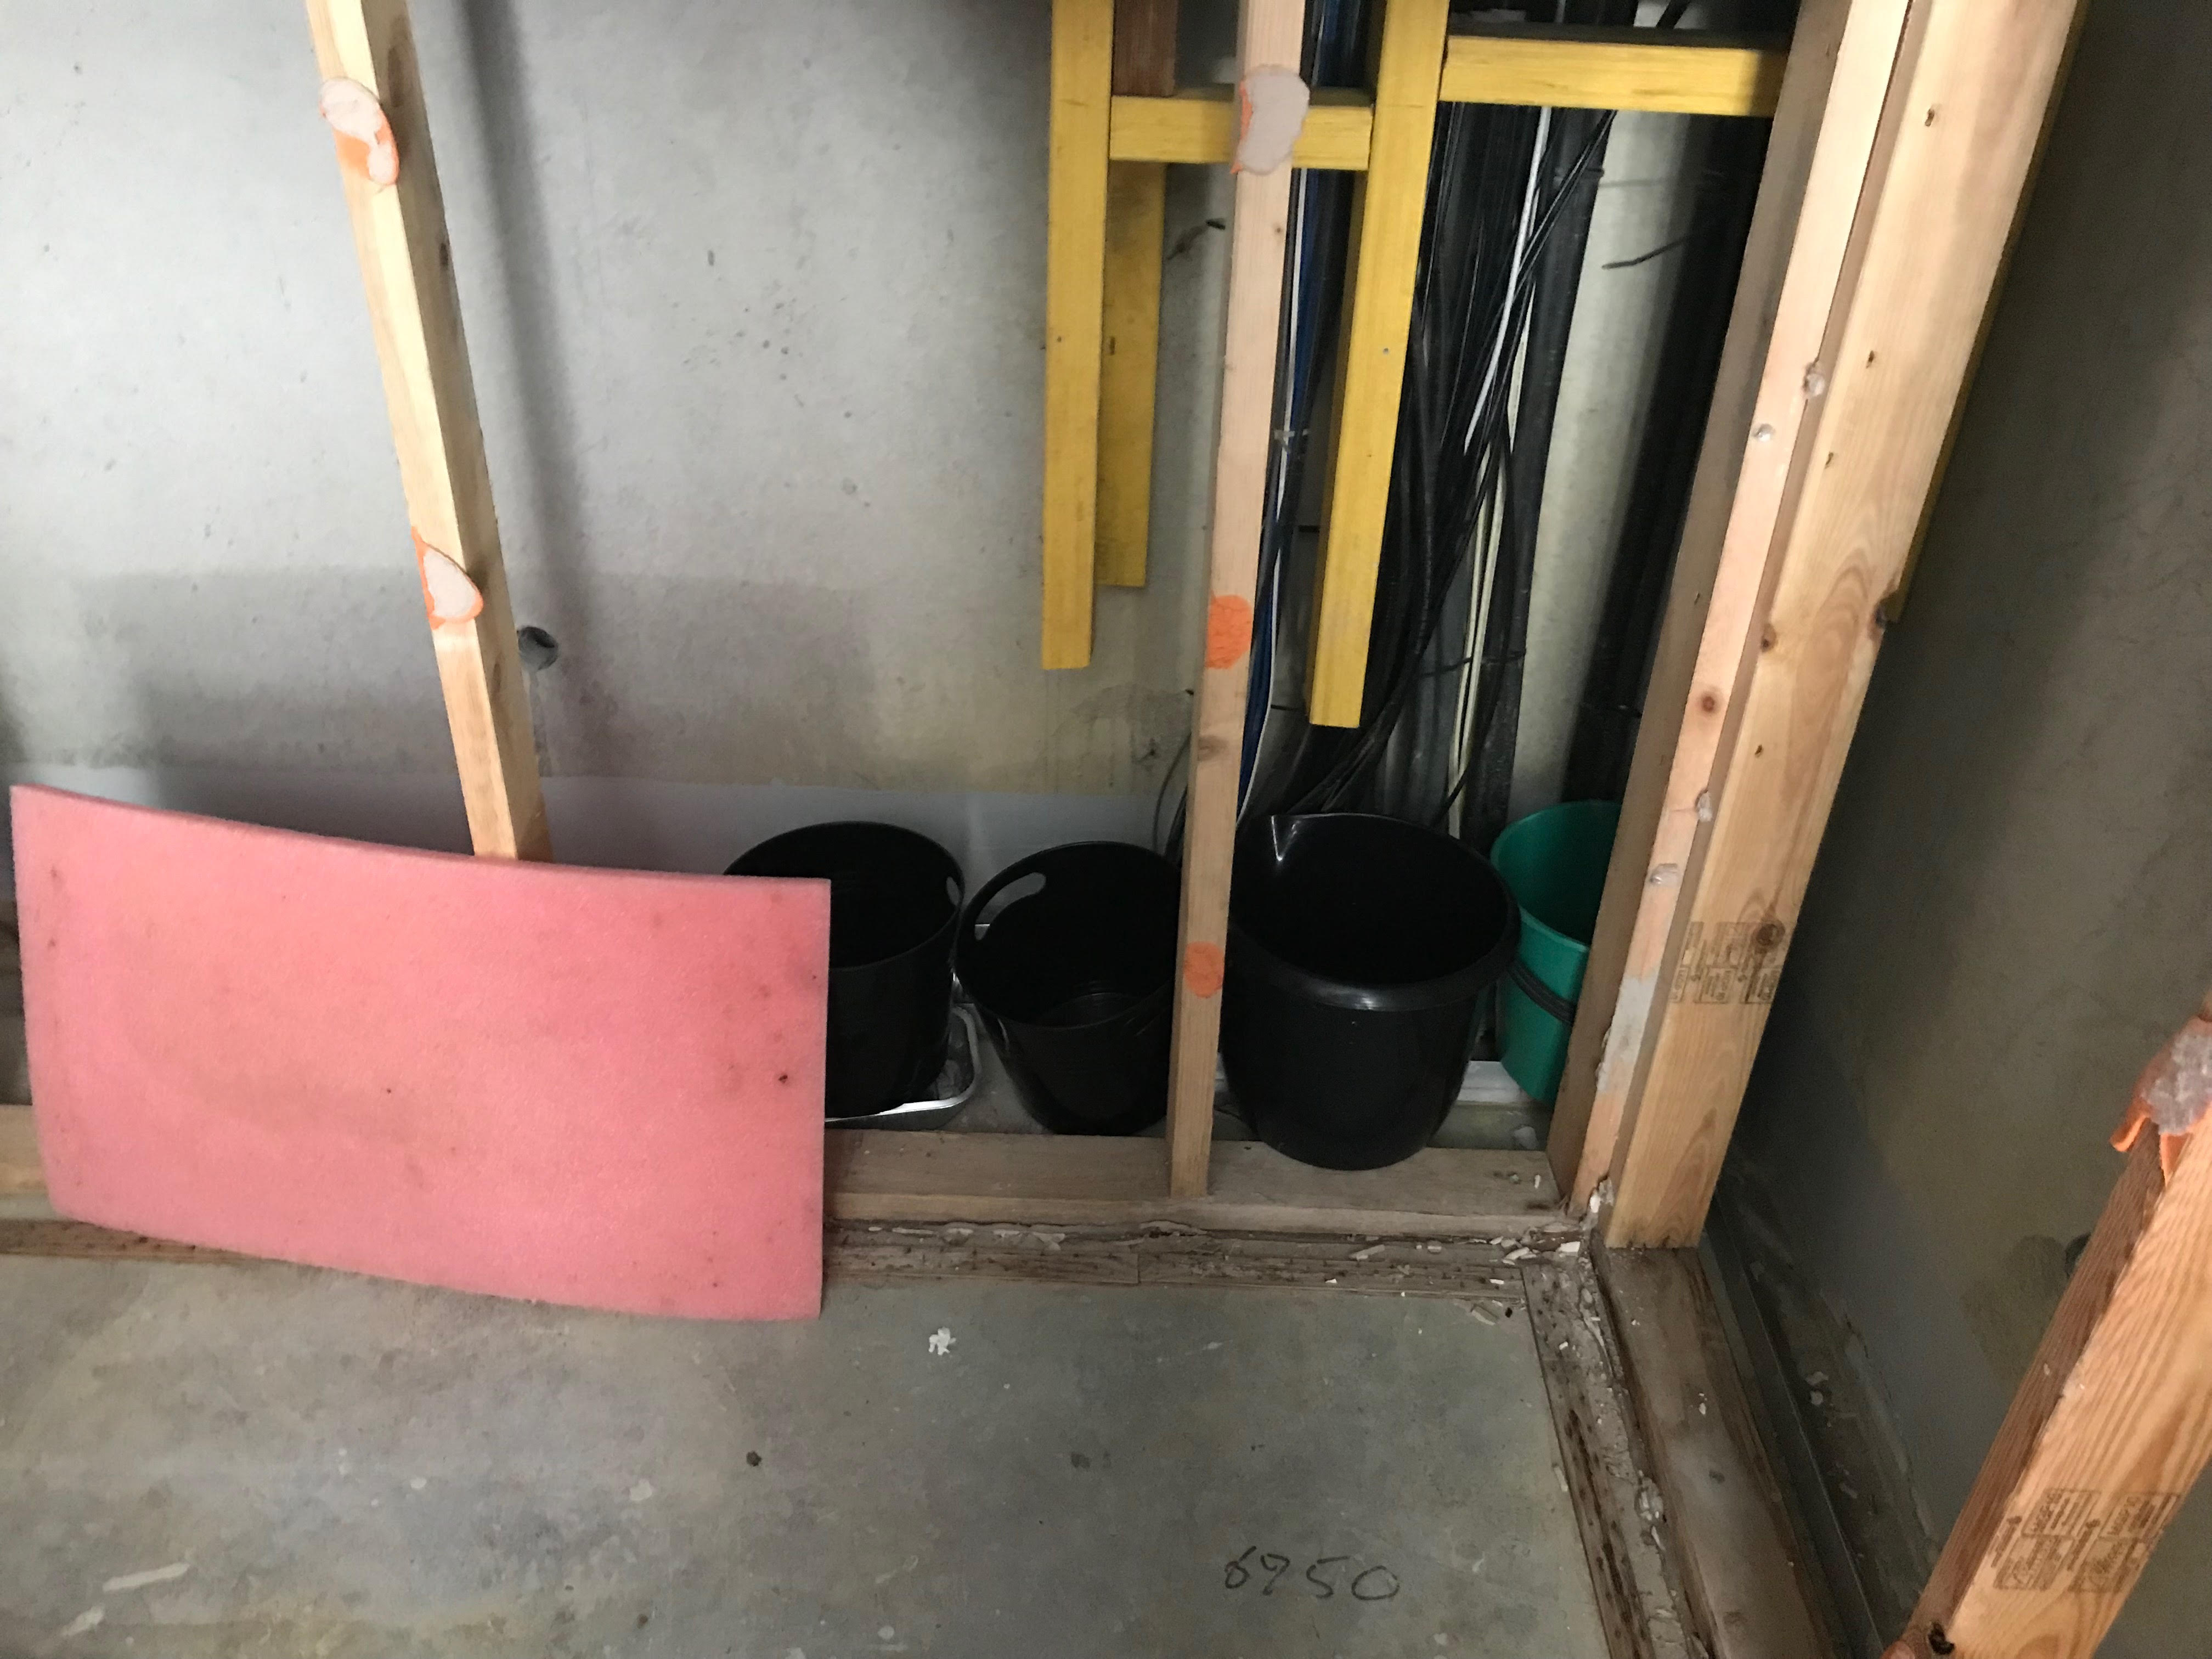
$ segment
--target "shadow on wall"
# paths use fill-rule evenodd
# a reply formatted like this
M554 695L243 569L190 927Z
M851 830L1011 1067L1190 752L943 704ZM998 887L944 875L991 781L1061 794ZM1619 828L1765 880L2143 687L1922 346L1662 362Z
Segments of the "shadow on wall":
M486 0L441 21L467 82L451 89L460 252L519 619L558 638L562 662L534 687L549 772L690 780L802 774L815 782L1125 790L1155 780L1189 628L1156 625L1178 587L1103 599L1097 669L1042 679L1034 666L1038 415L1042 380L1046 17L1023 0L947 0L855 34L854 3L763 14L653 3L617 22L588 8ZM880 647L874 679L851 673L860 639ZM754 704L760 687L776 687L787 718ZM490 245L466 246L471 210Z
M493 226L507 290L511 362L518 384L520 445L535 534L528 559L511 562L528 572L533 617L560 639L573 667L588 659L597 633L585 573L588 554L578 461L584 447L575 413L572 343L565 336L552 276L562 252L551 227L532 134L532 106L513 0L477 0L459 13L469 65L477 86L482 131L493 178ZM575 769L611 771L614 750L591 698L580 696L562 699L566 752ZM551 698L533 695L533 712ZM551 760L541 730L540 757Z
M295 570L279 579L236 574L87 580L79 591L89 677L117 692L88 733L83 762L94 766L450 772L453 755L412 571L396 560L392 569ZM817 587L663 578L614 579L611 573L588 595L603 652L562 654L532 680L540 738L562 773L590 775L595 732L633 769L612 774L704 781L787 777L872 786L866 757L881 748L870 639L851 596ZM606 666L645 657L705 665L696 680L666 673L628 689L606 678ZM364 674L364 657L382 665Z
M2202 462L2212 418L2212 222L2173 207L2212 167L2212 131L2200 118L2212 81L2212 16L2183 5L2093 6L1905 611L1881 659L1752 1086L1741 1143L1778 1192L1811 1270L1863 1333L1931 1510L1945 1524L1960 1503L2064 1279L2063 1243L2090 1227L2120 1167L2106 1144L2136 1073L2212 981L2211 725L2203 716L2212 675L2212 477ZM2171 1655L2203 1638L2183 1583L2209 1554L2206 1501L2191 1504L2104 1653Z
M533 720L549 775L649 777L671 783L793 781L852 788L927 789L939 775L969 770L983 787L1033 787L1036 754L977 751L955 687L915 688L884 683L863 596L815 586L604 573L583 584L599 650L562 649L556 664L531 676ZM73 713L75 729L49 735L73 763L89 767L316 773L451 774L453 756L414 574L398 559L388 566L80 579L76 616L84 644L76 668L98 693ZM1109 684L1074 699L1048 732L1046 757L1056 781L1076 793L1125 790L1135 764L1164 767L1188 720L1182 693ZM915 749L886 732L901 699L935 698L927 725L942 732L939 750ZM32 762L9 722L0 714L0 762ZM663 673L625 678L621 665L657 659Z
M402 771L452 769L452 750L416 574L400 556L387 568L301 567L268 574L238 569L190 576L149 574L81 579L76 592L85 652L78 670L100 692L99 706L75 742L48 744L94 766L234 767L309 770L344 765Z
M299 573L277 584L246 576L190 580L147 577L88 585L84 611L103 683L129 687L128 707L112 711L118 735L91 764L186 768L319 769L347 763L413 772L449 770L453 763L435 669L410 574L400 566L390 580L362 570ZM559 685L558 696L534 696L542 742L566 773L587 772L593 732L634 769L622 775L708 781L805 776L866 785L877 692L867 636L849 597L819 588L665 579L605 582L590 601L605 649L578 662L567 652L532 683ZM213 647L240 623L269 623L284 615L326 618L319 651L287 656ZM605 664L653 656L741 671L655 678L640 696L604 678ZM364 652L414 670L404 701L375 702L359 694L362 684L394 684L356 672ZM740 688L718 699L712 686Z
M807 6L425 0L414 11L517 618L555 635L562 660L536 684L553 774L883 785L935 791L1152 791L1188 725L1179 705L1198 655L1223 240L1203 225L1225 173L1179 169L1174 235L1200 229L1168 283L1159 522L1151 584L1102 596L1095 666L1047 675L1036 663L1048 9L1030 0L823 1ZM6 228L22 248L21 304L1 308L0 668L23 764L110 767L180 754L195 764L423 772L448 764L362 287L297 9L222 8L154 53L118 18L159 10L137 0L27 32L37 49L0 55L0 101L28 164L8 179ZM206 164L151 190L145 144L194 120L196 88L221 82L231 94ZM633 740L663 710L704 746Z
M871 775L870 757L881 752L879 697L894 694L877 683L870 629L859 596L819 586L621 574L604 562L593 577L579 584L592 630L586 649L572 652L565 635L559 661L533 681L533 704L551 771L566 775L631 776L688 781L797 779L867 787L889 781ZM698 665L696 674L626 675L624 664Z

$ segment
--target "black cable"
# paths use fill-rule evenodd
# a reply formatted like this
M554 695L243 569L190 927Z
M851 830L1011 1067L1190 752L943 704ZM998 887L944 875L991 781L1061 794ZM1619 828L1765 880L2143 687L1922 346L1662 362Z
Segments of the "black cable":
M1558 185L1540 203L1525 247L1514 249L1528 206L1537 124L1534 112L1468 106L1446 112L1416 295L1386 552L1370 644L1368 716L1356 737L1296 793L1292 811L1342 805L1363 784L1388 744L1422 674L1418 665L1433 641L1447 597L1470 555L1478 520L1506 476L1512 434L1506 392L1531 302L1531 275L1553 236L1564 205L1601 151L1611 115L1598 122ZM1472 210L1463 216L1443 210L1462 189ZM1443 303L1455 292L1464 299L1456 309Z
M1470 740L1439 812L1446 816L1467 788L1477 756L1501 754L1519 720L1498 691L1516 684L1525 640L1541 455L1515 456L1523 389L1516 384L1537 289L1577 284L1581 271L1545 269L1547 256L1570 210L1587 220L1589 179L1613 130L1611 112L1599 116L1577 142L1559 137L1559 117L1516 106L1455 106L1440 112L1419 259L1396 447L1370 628L1363 720L1356 729L1305 726L1265 785L1255 776L1249 811L1325 809L1364 802L1404 813L1411 769L1442 711L1434 687L1469 653L1439 642L1439 629L1464 592L1486 641L1474 665ZM1557 21L1618 22L1626 0L1561 0ZM1674 27L1686 9L1686 0L1670 0L1659 27ZM1548 450L1548 413L1527 442ZM1419 709L1421 724L1397 738L1408 712Z
M1598 164L1612 129L1612 116L1594 117L1586 112L1559 112L1554 116L1545 167L1551 176L1542 250L1524 291L1531 297L1514 425L1518 437L1508 479L1498 573L1483 628L1483 650L1474 691L1479 724L1470 760L1474 776L1462 816L1462 836L1485 850L1507 822L1518 741L1522 684L1536 563L1536 538L1567 354L1595 204Z
M1408 395L1402 403L1399 464L1393 472L1393 515L1386 526L1387 558L1378 591L1370 669L1370 716L1354 739L1306 790L1300 805L1338 805L1365 774L1394 726L1419 653L1433 631L1438 596L1455 562L1441 561L1433 527L1437 522L1433 434L1440 422L1434 407L1440 335L1452 319L1417 296L1418 316L1409 336ZM1486 242L1498 240L1490 222L1510 216L1505 235L1517 231L1518 201L1499 202L1498 193L1477 179L1477 204L1493 210L1470 216L1472 248L1447 246L1455 221L1433 198L1425 227L1426 270L1416 296L1431 295L1439 285L1439 266L1485 263ZM1443 162L1432 198L1450 198L1466 166L1472 134L1464 122L1446 126ZM1468 283L1469 311L1479 313L1483 301ZM1486 143L1478 160L1488 162L1498 147ZM1463 360L1473 355L1462 350L1450 354ZM1463 400L1452 398L1455 415Z

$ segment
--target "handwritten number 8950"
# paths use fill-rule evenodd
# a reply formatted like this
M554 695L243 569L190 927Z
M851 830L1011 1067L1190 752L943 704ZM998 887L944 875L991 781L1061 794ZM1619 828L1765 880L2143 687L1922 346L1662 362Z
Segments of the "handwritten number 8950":
M1232 1592L1246 1587L1256 1575L1248 1564L1256 1556L1259 1571L1267 1576L1259 1593L1271 1595L1292 1564L1290 1559L1277 1553L1261 1553L1255 1544L1226 1564L1223 1588ZM1402 1585L1389 1567L1376 1564L1357 1572L1350 1582L1349 1593L1362 1602L1395 1599ZM1318 1558L1306 1567L1304 1577L1313 1599L1332 1599L1337 1593L1336 1570L1353 1559L1344 1556Z

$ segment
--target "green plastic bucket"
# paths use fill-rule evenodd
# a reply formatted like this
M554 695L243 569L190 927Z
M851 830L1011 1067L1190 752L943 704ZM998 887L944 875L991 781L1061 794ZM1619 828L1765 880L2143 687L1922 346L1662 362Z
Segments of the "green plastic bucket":
M1489 856L1521 905L1523 922L1515 969L1499 986L1500 1057L1510 1075L1533 1098L1550 1103L1556 1095L1564 1069L1572 1007L1580 992L1619 818L1617 802L1565 802L1515 822L1498 836Z

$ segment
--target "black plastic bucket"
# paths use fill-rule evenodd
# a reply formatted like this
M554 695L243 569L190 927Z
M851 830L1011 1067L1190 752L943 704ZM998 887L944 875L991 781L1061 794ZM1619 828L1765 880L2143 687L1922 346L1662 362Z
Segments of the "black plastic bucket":
M808 826L761 842L729 866L729 875L823 878L832 883L825 1098L828 1117L870 1115L926 1096L945 1064L951 994L951 951L964 888L960 865L940 845L915 832L882 823L848 822Z
M1400 820L1362 814L1326 814L1263 819L1239 839L1235 869L1221 1046L1231 1090L1261 1139L1295 1159L1330 1169L1376 1169L1407 1158L1432 1139L1458 1092L1482 994L1508 970L1518 945L1519 908L1488 860L1452 838Z
M954 954L957 971L1030 1115L1045 1128L1061 1133L1130 1134L1155 1125L1165 1115L1173 970L1178 919L1178 881L1173 865L1146 848L1118 842L1087 842L1048 849L1007 866L976 893L960 921ZM1042 884L990 911L1000 894L1035 876Z

